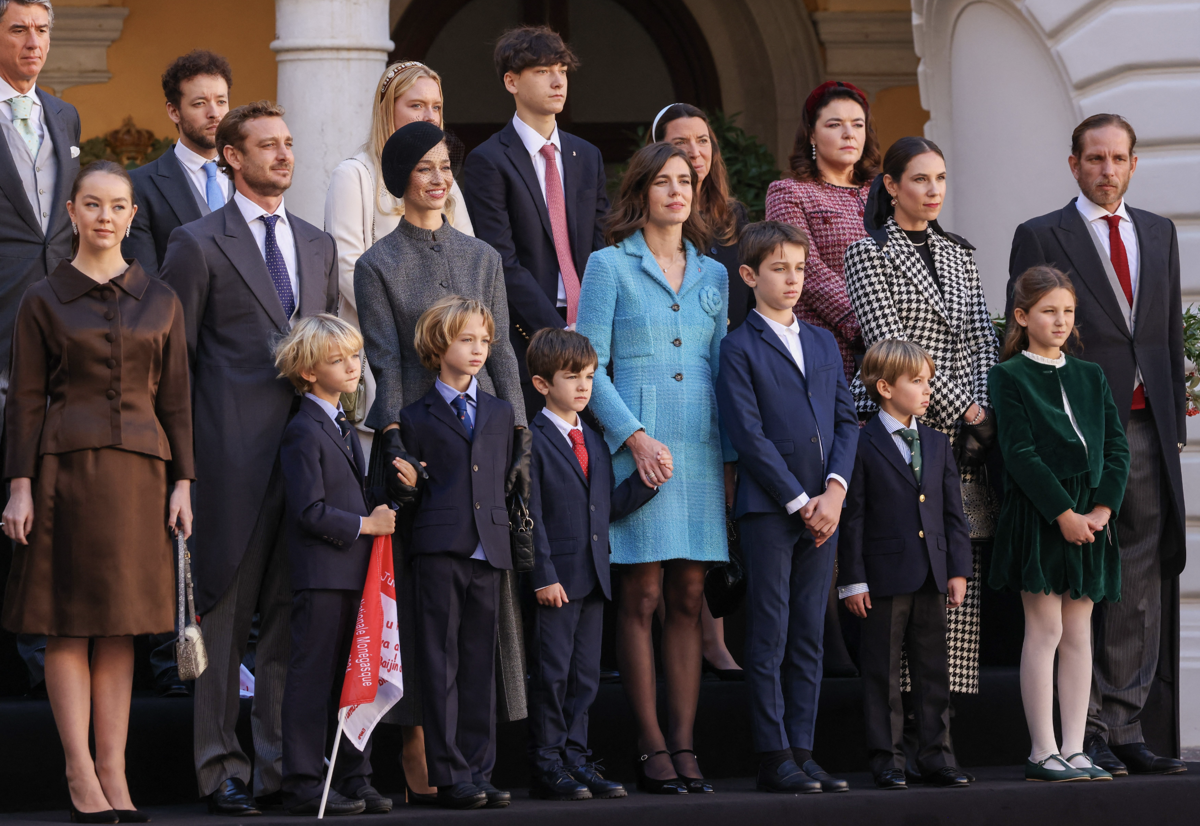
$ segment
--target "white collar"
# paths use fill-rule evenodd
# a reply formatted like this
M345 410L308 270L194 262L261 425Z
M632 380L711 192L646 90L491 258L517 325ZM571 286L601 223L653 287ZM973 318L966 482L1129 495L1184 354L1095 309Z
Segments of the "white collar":
M343 412L342 407L340 403L335 407L325 400L320 398L311 392L305 392L305 397L316 403L336 424L338 418Z
M787 326L781 324L767 317L756 309L753 311L762 318L776 334L781 335L791 334L799 337L799 322L793 316L793 321L791 325Z
M911 425L907 425L886 412L881 406L878 413L881 423L890 434L893 434L900 430L909 429L916 430L917 419L914 415Z
M285 206L282 198L275 213L269 213L262 207L248 198L235 188L234 200L248 224L253 224L260 216L274 214L280 217L280 223L288 224Z
M561 155L562 149L560 135L556 123L552 134L548 140L514 114L513 125L526 150L532 155L540 153L542 147L548 143L552 143Z
M571 430L579 431L582 435L582 426L579 424L580 418L577 413L577 423L572 425L553 412L548 407L544 407L541 411L550 422L569 440L570 438L569 434Z
M211 161L203 157L185 145L182 140L177 140L174 149L176 156L182 165L187 169L193 172L200 172L205 164ZM225 173L218 168L218 175L225 175ZM216 159L211 159L214 164Z
M15 97L24 95L32 99L34 108L42 105L38 95L36 85L27 93L18 92L6 81L0 77L0 101L8 101Z
M1058 368L1065 366L1066 362L1066 355L1060 352L1060 357L1057 359L1052 359L1035 354L1027 350L1022 350L1022 355L1039 364L1051 366Z
M1123 198L1115 212L1111 213L1103 207L1094 203L1081 192L1076 201L1077 209L1088 222L1096 222L1115 214L1125 221L1131 221Z

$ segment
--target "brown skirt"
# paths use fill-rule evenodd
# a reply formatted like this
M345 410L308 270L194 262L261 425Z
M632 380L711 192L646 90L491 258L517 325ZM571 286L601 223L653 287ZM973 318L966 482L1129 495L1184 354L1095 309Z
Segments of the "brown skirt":
M28 545L16 545L5 595L2 626L12 632L67 637L106 637L168 632L174 629L175 589L171 542L166 525L168 489L165 462L155 457L113 448L104 448L43 455L34 485L34 519Z

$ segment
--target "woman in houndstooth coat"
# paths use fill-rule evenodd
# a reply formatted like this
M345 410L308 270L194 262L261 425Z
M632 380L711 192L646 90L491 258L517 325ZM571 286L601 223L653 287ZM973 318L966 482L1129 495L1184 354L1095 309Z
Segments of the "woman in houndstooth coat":
M884 158L883 173L874 181L863 220L869 236L854 243L845 252L846 287L862 329L865 346L890 338L915 342L927 350L935 362L931 402L921 422L951 437L962 477L964 503L973 539L975 571L962 606L949 611L947 637L952 692L978 693L980 582L979 541L992 538L998 506L982 474L983 459L995 438L995 425L989 409L987 376L998 357L998 342L985 301L979 274L967 240L944 231L936 222L946 190L944 157L935 144L920 137L897 140ZM851 385L860 417L872 415L876 410L857 375ZM906 669L901 679L908 690Z

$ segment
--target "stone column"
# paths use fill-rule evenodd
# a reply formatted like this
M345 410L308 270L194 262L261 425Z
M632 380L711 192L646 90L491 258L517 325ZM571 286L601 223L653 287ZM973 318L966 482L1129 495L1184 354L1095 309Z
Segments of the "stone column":
M323 225L323 205L330 174L336 165L357 152L366 139L370 124L374 91L393 45L389 38L389 0L276 0L276 40L270 44L278 63L278 101L287 111L286 119L295 142L295 177L286 198L288 210L318 226Z

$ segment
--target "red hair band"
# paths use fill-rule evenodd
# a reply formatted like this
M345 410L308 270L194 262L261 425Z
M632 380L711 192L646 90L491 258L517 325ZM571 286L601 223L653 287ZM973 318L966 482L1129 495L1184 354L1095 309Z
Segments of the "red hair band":
M846 89L857 97L864 110L864 114L869 115L869 107L866 94L860 89L849 82L835 81L827 81L814 89L806 100L804 109L809 123L812 123L815 117L817 107L825 95L833 89Z

